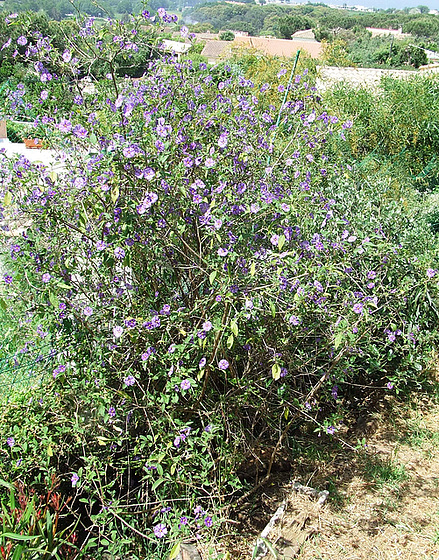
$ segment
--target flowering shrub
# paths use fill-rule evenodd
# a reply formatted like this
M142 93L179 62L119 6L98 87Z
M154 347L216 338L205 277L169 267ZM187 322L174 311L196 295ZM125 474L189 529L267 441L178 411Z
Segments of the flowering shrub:
M63 141L56 171L20 156L11 160L0 154L4 213L11 222L23 221L25 233L13 237L5 251L4 299L12 312L23 315L21 326L26 345L46 343L57 349L44 387L3 411L3 426L13 440L1 465L2 476L37 479L55 472L64 480L72 514L79 517L83 552L129 554L131 558L162 558L172 542L189 535L200 537L219 526L225 508L243 486L236 473L248 450L262 442L276 442L292 416L335 434L338 402L354 382L383 388L403 386L417 376L436 316L437 277L434 263L416 260L417 247L403 245L381 215L382 208L367 205L347 167L332 159L328 138L347 135L352 122L341 123L322 109L311 88L297 75L275 131L279 107L264 104L265 86L257 90L251 81L230 73L219 83L205 64L196 70L189 60L181 64L171 56L149 62L142 81L118 80L111 53L115 42L126 44L130 26L115 38L87 23L82 34L104 52L109 73L66 114L42 113L35 124L43 122ZM51 49L38 50L36 68L42 78Z

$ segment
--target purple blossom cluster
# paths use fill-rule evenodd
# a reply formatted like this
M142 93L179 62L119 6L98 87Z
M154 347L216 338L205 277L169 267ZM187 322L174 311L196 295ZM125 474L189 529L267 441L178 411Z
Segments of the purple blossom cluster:
M290 400L303 398L302 410L307 413L320 407L317 400L305 398L324 371L332 372L323 388L328 407L336 407L347 383L357 375L379 377L370 355L383 355L381 372L419 346L432 319L413 324L406 313L415 289L435 291L437 270L409 260L410 249L390 242L378 212L370 218L352 216L344 197L356 200L360 195L348 167L334 159L330 141L353 126L326 112L312 89L297 75L281 112L269 102L281 84L257 86L245 77L236 77L225 65L220 78L216 70L165 54L148 59L145 75L139 80L118 80L112 72L90 92L75 93L74 107L70 113L44 111L51 98L53 74L43 53L51 47L46 37L37 56L30 52L42 88L38 96L43 111L34 124L52 129L63 141L59 175L22 157L11 160L0 154L0 168L7 190L14 193L17 212L31 218L28 230L10 243L8 264L14 269L3 276L6 291L35 314L29 327L36 339L50 339L52 335L87 334L78 349L98 372L105 372L102 394L112 393L100 411L110 429L116 428L123 418L126 441L144 431L132 448L142 445L146 458L132 458L133 468L143 460L145 476L154 483L165 464L189 493L203 484L196 478L186 481L187 469L215 471L217 452L208 447L217 430L226 433L234 408L248 412L272 407L280 419ZM108 45L101 44L95 23L89 18L80 29L80 36L100 52L107 47L130 57L140 45L136 34L115 26ZM160 511L150 527L156 539L166 539L172 529L166 511ZM213 519L198 505L193 512L194 530L213 526ZM73 76L79 54L70 46L59 55ZM29 94L22 86L11 96L11 107L23 110ZM160 24L175 20L163 9L157 10ZM65 364L53 368L53 378L67 370ZM154 17L145 11L140 22L149 25ZM179 516L180 528L188 526L188 516ZM327 434L334 434L337 426L325 424ZM72 473L72 487L79 483L79 474ZM20 38L15 41L23 49L30 46ZM225 425L212 431L218 417ZM354 186L343 186L347 174Z

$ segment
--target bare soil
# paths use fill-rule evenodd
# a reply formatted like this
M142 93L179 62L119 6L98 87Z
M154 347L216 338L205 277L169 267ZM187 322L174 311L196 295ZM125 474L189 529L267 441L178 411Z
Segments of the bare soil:
M256 539L282 502L286 502L286 512L267 537L268 542L277 550L279 559L318 560L439 560L439 406L426 398L415 405L390 404L384 411L356 421L344 435L345 441L353 446L360 440L362 444L361 451L334 445L319 455L317 444L311 447L315 452L292 464L288 473L278 474L259 494L241 515L238 535L219 540L209 551L204 551L203 560L226 558L234 560L251 560ZM319 506L315 498L296 492L292 486L294 481L321 490L329 490L329 496L323 506ZM264 559L273 559L269 551Z

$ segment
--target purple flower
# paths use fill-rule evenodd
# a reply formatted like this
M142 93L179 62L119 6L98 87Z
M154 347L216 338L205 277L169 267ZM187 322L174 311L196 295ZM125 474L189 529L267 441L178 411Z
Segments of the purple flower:
M218 145L220 148L224 148L227 146L228 142L228 138L227 134L223 133L224 134L221 134L218 140Z
M69 50L65 50L62 56L63 59L65 63L69 63L72 57L72 55L70 51Z
M79 138L83 138L87 137L88 133L87 130L81 125L79 124L75 126L72 131L75 136Z
M108 409L108 413L109 417L113 418L116 414L116 411L114 406L110 406L109 411Z
M96 250L101 251L105 249L106 247L106 243L103 241L98 241L95 246L96 248Z
M211 330L213 326L211 322L208 320L204 322L202 326L203 330L207 332Z
M388 333L387 331L388 340L393 343L396 339L396 334L390 331Z
M123 155L127 158L132 158L139 154L143 156L144 152L140 147L139 145L135 143L125 147L123 150Z
M290 323L297 326L298 325L300 324L300 321L298 317L293 315L292 315L289 320L289 324Z
M187 37L189 29L188 31L188 28L186 26L182 26L180 30L180 34L183 38Z
M392 390L394 387L394 385L389 381L386 386L388 388L386 389Z
M205 367L207 361L205 357L203 357L199 362L199 367L200 369L204 368L204 365Z
M353 311L358 314L362 314L363 310L363 304L361 303L356 303L353 307Z
M437 271L437 270L429 268L426 272L428 278L432 278L436 275Z
M337 385L334 385L331 391L331 394L334 399L337 399L338 393L338 389L339 389Z
M223 359L219 361L218 366L219 369L225 371L229 366L229 362L227 360Z
M188 524L188 518L185 516L181 516L179 522L179 528L181 528L181 526L184 526Z
M125 256L125 250L120 247L116 247L114 251L114 256L119 259L123 259Z
M123 332L123 328L120 326L115 326L113 329L113 334L115 338L119 338L122 334Z
M211 517L210 516L206 516L204 520L204 522L205 526L209 528L212 527L213 523L213 521Z
M148 209L158 200L158 196L156 193L152 192L147 192L144 198L141 203L137 208L137 211L139 215L143 215L146 211Z
M334 434L336 430L334 426L330 426L326 428L326 433L332 435Z
M73 473L72 478L71 476L71 481L72 487L76 487L77 484L79 480L79 477L77 473Z
M321 283L316 280L315 282L314 280L314 286L318 292L323 292L324 290L324 289Z
M171 308L169 304L164 304L160 312L160 314L165 315L170 315Z
M148 347L147 349L141 356L142 361L147 361L151 354L153 354L155 351L156 350L152 347Z
M25 36L21 36L17 38L17 43L22 46L25 46L27 43L28 42L26 37Z
M270 239L271 244L275 246L277 246L279 241L279 236L277 234L273 234Z
M228 253L228 249L224 248L219 248L217 252L218 255L224 257L222 256L226 256Z
M136 380L135 379L133 375L130 375L124 378L124 384L127 386L132 386L134 385Z
M86 317L89 317L93 314L93 310L90 306L86 306L83 311L83 312Z
M50 281L51 277L52 276L48 273L44 273L42 276L42 282L44 283L48 283Z
M168 531L166 527L163 523L161 523L153 527L153 529L154 533L157 538L161 538L165 536L166 535Z
M10 275L5 274L4 277L4 282L7 284L11 284L13 280L12 276Z
M15 444L15 439L13 437L9 437L8 439L7 437L7 444L11 449Z
M72 127L72 126L71 122L66 119L61 119L60 124L59 122L58 128L60 131L61 132L67 133L71 131Z
M208 168L211 168L215 166L215 160L214 162L213 158L207 158L205 162L205 166Z
M59 365L58 367L53 370L53 377L56 378L59 373L64 373L66 370L66 366L64 365Z
M200 516L204 514L204 511L200 505L199 505L195 507L193 511L195 516L195 519L199 518Z
M181 388L181 390L185 390L185 391L190 389L191 388L191 384L190 380L186 379L182 381L180 386Z

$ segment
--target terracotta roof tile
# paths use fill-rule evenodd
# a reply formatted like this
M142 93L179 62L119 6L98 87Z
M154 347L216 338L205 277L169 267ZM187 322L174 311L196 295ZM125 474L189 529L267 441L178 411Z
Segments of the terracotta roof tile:
M218 58L223 55L227 53L227 48L231 48L231 41L224 41L218 40L216 41L208 41L200 54L208 58Z
M322 51L322 47L319 42L294 40L277 39L260 37L234 37L233 46L238 46L257 49L262 51L267 55L291 58L291 57L295 55L298 49L305 51L313 58L320 58Z

